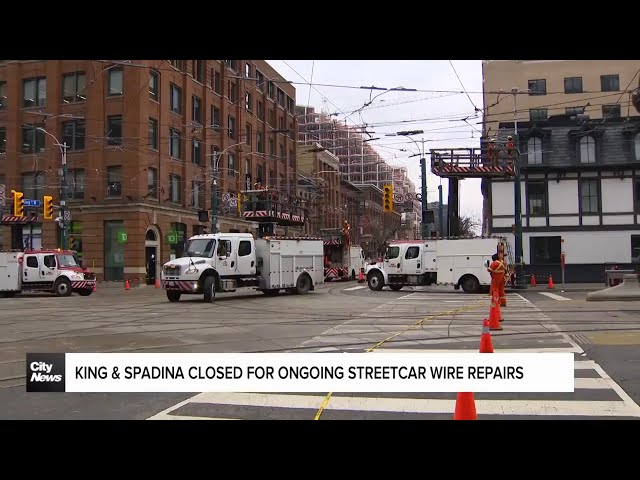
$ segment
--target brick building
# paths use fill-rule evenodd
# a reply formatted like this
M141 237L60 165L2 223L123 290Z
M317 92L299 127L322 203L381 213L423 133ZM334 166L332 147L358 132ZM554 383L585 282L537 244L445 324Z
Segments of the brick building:
M56 140L67 145L68 181L67 204L72 214L71 237L85 265L93 268L101 280L145 279L149 264L156 270L173 254L181 256L186 238L211 227L209 223L199 221L198 212L211 206L210 187L214 174L217 178L220 207L219 230L252 230L252 224L242 219L235 204L236 193L257 181L296 195L296 144L295 89L263 60L155 60L109 61L26 60L0 62L0 169L0 183L25 193L25 198L42 199L43 195L53 195L55 205L60 202L61 152ZM0 227L4 248L24 246L25 231L33 246L59 246L59 235L55 221L40 221L26 227L16 225ZM215 172L211 166L211 158L220 158ZM8 214L9 201L2 214Z

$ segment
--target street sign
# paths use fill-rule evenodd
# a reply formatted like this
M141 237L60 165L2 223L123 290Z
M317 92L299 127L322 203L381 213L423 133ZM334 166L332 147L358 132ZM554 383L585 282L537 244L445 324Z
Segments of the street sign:
M222 202L227 203L228 203L230 198L230 194L228 193L223 193L222 198Z
M170 244L176 244L178 241L178 236L176 231L169 231L167 235L167 242Z
M24 199L24 207L40 207L41 203L40 200L30 199Z
M128 240L128 236L126 232L122 231L118 231L118 235L117 239L118 243L126 243Z
M0 207L1 207L5 206L5 196L6 188L4 184L0 184Z
M70 222L71 220L71 212L69 210L65 210L64 213L64 221L66 222Z

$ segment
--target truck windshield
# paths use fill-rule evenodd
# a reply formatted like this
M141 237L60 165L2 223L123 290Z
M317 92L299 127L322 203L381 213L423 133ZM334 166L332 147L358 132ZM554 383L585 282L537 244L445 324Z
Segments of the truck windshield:
M398 257L400 251L400 247L396 246L391 246L387 248L385 255L385 259L394 259Z
M58 255L57 258L58 263L59 267L75 267L79 266L79 265L73 255L67 254L63 254L65 255Z
M186 251L186 256L205 257L211 257L214 251L215 243L216 243L214 239L194 239L189 242L188 247Z

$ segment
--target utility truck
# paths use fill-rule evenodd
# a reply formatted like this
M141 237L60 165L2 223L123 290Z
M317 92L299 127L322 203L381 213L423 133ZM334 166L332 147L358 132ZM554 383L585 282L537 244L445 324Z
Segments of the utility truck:
M477 293L491 284L491 277L486 267L494 254L503 249L507 271L506 279L510 280L513 270L513 261L511 247L506 237L461 237L457 238L442 238L421 240L397 241L390 244L387 249L383 261L367 266L366 279L370 290L378 291L387 286L396 292L406 286L453 285L456 290L461 288L466 293Z
M161 273L161 284L170 302L177 302L183 294L203 295L206 302L214 302L217 293L233 292L239 289L251 289L260 291L268 295L274 295L284 290L299 294L306 294L324 283L323 258L323 243L321 239L301 237L283 237L267 236L256 240L251 233L217 233L192 236L189 240L185 256L168 262L163 265Z
M11 297L18 293L30 291L40 291L54 293L59 296L68 296L75 292L82 296L90 296L96 285L95 274L85 268L81 267L73 251L57 249L40 249L38 250L8 250L0 251L0 296Z
M356 279L361 271L364 275L365 264L364 253L361 247L357 245L351 245L350 240L343 229L321 229L324 244L325 282L329 282L335 280L352 280Z

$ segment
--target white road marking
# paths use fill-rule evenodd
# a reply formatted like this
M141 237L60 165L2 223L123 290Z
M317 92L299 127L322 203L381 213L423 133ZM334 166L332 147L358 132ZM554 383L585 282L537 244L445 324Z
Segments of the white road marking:
M367 288L367 286L358 285L358 286L351 287L349 288L343 289L343 291L352 291Z
M572 299L565 297L552 293L548 292L537 292L540 294L556 300L563 301L569 301Z

